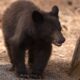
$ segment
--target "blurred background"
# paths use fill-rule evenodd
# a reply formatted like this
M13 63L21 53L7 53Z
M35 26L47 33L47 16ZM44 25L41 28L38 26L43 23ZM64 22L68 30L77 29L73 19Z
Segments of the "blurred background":
M74 77L74 76L72 77L68 75L68 73L70 66L74 51L76 42L78 38L80 35L80 0L29 0L27 1L31 1L43 10L46 11L50 11L52 7L52 6L56 5L58 6L60 11L59 14L60 19L62 27L62 31L66 39L66 41L61 47L57 47L53 45L52 55L50 59L49 63L45 71L44 76L45 74L45 79L51 80L49 79L56 80L80 80ZM18 79L14 74L14 73L8 71L8 70L10 67L11 66L9 60L7 53L7 51L5 47L4 41L1 29L2 25L1 24L2 20L2 16L7 7L13 2L17 0L0 0L0 80L18 80Z

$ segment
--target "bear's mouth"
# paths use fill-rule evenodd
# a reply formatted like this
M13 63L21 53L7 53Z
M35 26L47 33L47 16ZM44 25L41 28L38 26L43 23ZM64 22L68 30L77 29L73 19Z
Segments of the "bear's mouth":
M57 46L61 46L62 44L57 43L53 43Z
M53 41L53 44L57 46L61 46L63 44L61 43L56 42L58 41Z

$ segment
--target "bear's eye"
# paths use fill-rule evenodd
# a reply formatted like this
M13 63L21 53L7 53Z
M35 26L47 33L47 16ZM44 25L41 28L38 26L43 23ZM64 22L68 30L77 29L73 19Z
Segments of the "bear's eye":
M61 29L63 28L59 27L59 31L63 30Z
M60 32L62 30L61 25L59 20L58 18L55 22L58 29Z
M62 29L60 24L58 24L57 27L57 28L60 32Z
M61 31L62 30L60 22L55 22L54 25L55 25L55 29L59 31Z

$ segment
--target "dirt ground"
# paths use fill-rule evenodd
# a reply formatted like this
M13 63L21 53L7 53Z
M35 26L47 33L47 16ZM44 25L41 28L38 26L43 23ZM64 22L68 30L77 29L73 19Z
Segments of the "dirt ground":
M60 47L58 47L54 45L53 46L52 54L47 67L46 68L44 73L45 77L45 80L80 80L80 79L76 78L74 77L76 76L71 76L68 74L70 67L71 62L73 55L76 42L76 41L80 35L79 36L80 32L80 0L31 0L42 9L46 10L44 11L49 11L53 5L58 5L60 10L59 17L60 15L60 20L63 28L62 31L66 39L65 43ZM1 21L2 15L7 7L14 1L16 0L0 0L0 80L24 80L22 79L18 79L13 72L10 72L9 69L11 65L9 61L8 54L7 56L7 51L4 44L4 41L1 29L2 25L1 26Z

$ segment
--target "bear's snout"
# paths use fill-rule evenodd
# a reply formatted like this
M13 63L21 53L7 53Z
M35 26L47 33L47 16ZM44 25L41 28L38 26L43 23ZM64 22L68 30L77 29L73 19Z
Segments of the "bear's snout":
M60 31L56 31L53 36L54 36L53 39L53 44L55 44L57 46L61 46L65 41L65 39L63 35Z
M65 42L65 38L62 39L58 41L56 41L56 45L59 46L60 46Z

